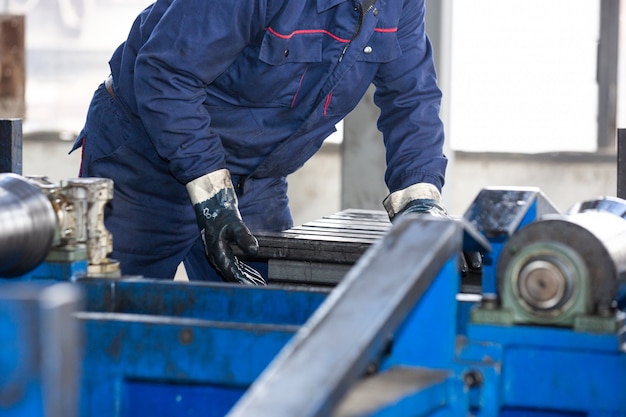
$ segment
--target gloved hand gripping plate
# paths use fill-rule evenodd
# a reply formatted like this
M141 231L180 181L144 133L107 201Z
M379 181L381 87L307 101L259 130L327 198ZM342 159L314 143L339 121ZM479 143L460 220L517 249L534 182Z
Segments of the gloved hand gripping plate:
M234 243L247 255L254 256L258 251L258 242L244 223L239 212L237 197L228 170L223 169L208 174L190 182L186 187L193 205L198 225L204 244L206 254L210 262L220 274L225 281L251 285L266 285L265 279L258 272L238 259L234 254L230 244Z
M426 183L418 183L401 190L395 192L391 194L382 202L392 222L396 216L406 213L422 213L444 217L449 217L447 211L441 201L441 196L438 189L434 185ZM478 252L463 252L460 258L462 274L466 274L468 269L479 270L482 266L482 255Z

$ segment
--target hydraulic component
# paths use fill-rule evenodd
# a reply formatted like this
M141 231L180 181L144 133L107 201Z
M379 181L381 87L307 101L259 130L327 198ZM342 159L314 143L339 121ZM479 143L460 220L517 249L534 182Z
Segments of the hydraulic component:
M64 180L58 183L53 183L46 177L40 176L24 177L14 174L0 174L0 248L0 277L19 277L30 272L45 259L49 262L68 263L87 259L88 263L86 274L90 276L104 276L115 277L120 275L119 263L107 257L112 252L112 237L104 225L104 206L113 196L113 184L110 179L98 178L80 178Z
M84 249L88 260L88 276L120 276L119 262L108 257L112 250L112 237L104 225L104 206L113 198L113 181L105 178L78 178L62 180L58 183L51 182L45 177L27 177L37 185L47 196L55 210L58 221L56 254L63 259L71 259L71 254Z

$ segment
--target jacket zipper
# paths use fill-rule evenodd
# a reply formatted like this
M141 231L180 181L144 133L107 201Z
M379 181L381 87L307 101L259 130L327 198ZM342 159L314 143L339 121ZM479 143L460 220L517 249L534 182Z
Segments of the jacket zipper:
M337 62L341 62L348 48L354 39L357 37L361 30L365 15L371 11L373 7L377 0L365 0L364 4L360 2L358 3L359 13L359 19L357 23L356 29L349 41L343 48L339 58Z

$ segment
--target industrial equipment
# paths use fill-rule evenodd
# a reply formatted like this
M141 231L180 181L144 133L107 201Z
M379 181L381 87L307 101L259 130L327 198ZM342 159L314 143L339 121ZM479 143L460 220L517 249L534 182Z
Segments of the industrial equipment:
M23 279L52 278L70 280L82 276L120 276L119 264L108 257L112 249L111 236L104 226L104 206L113 196L113 184L111 180L102 178L77 178L54 183L43 177L24 177L14 174L0 174L0 219L0 277L19 277Z
M83 372L77 389L80 416L311 416L626 416L626 362L623 302L625 292L626 200L603 198L581 203L562 215L537 188L487 188L480 193L461 219L451 220L416 214L406 215L391 225L377 212L350 209L281 233L259 235L259 260L269 261L270 285L261 288L222 283L167 282L141 277L112 277L99 272L37 280L37 285L65 278L85 295L85 305L72 315L85 334L79 359ZM47 213L46 221L35 224L60 228L59 212L51 217L46 202L57 201L39 185L43 198L12 175L10 191L24 187L30 211ZM477 284L460 275L458 253L464 249L483 253L483 267ZM12 265L27 252L27 246L12 245L16 251L0 250L1 265ZM15 203L23 198L0 197L15 213L6 218L30 217ZM27 236L39 229L33 225L15 234ZM13 274L0 287L23 279ZM0 378L0 393L4 393L8 382ZM0 376L8 364L0 360ZM80 239L88 248L94 240Z
M83 338L82 329L73 317L74 313L84 308L83 295L79 287L66 283L36 283L11 282L2 284L0 292L0 415L4 417L35 417L39 416L56 417L69 417L78 416L79 392L83 347Z
M479 298L460 293L454 253L461 246L462 234L457 224L421 218L404 219L350 271L332 294L249 389L227 416L421 416L449 415L514 416L626 416L626 355L624 351L624 313L615 307L622 283L622 254L626 238L623 215L626 202L607 198L581 204L568 214L557 216L551 204L537 189L483 189L464 217L488 239L492 250L485 254L484 293ZM586 265L587 271L575 271L570 264ZM591 270L597 261L606 263L601 270ZM463 304L473 304L469 318ZM606 223L597 226L592 220L601 217ZM578 299L585 299L584 307L576 304Z

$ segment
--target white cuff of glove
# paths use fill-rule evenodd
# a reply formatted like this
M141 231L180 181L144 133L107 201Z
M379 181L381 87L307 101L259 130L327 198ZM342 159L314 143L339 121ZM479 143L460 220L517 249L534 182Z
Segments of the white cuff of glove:
M221 190L229 188L233 189L234 187L231 180L230 173L227 169L220 169L193 180L186 184L186 188L193 205L208 200L217 194Z
M429 183L417 183L401 190L396 191L387 196L383 202L383 206L391 219L398 213L411 201L418 199L429 199L434 200L441 205L441 195L437 187Z

